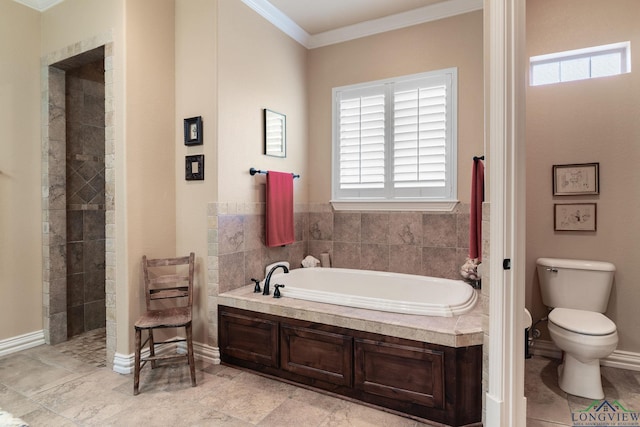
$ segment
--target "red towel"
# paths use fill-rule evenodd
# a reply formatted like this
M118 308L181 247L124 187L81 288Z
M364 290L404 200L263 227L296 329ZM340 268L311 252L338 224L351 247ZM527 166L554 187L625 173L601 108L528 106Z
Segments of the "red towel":
M479 160L474 160L472 175L471 204L470 213L470 236L469 257L473 259L477 258L481 263L482 259L482 203L484 200L484 164Z
M266 246L270 247L287 245L294 242L293 190L293 174L287 173L269 171L267 175L266 186L266 227L265 234Z

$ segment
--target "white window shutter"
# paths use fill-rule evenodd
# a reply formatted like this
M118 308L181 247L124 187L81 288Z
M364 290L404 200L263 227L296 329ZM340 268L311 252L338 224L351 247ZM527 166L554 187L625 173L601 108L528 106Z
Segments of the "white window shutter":
M334 135L333 196L335 200L456 200L456 118L455 110L457 73L456 68L334 89Z
M379 189L384 188L385 178L385 98L384 93L371 94L370 91L355 91L351 93L344 93L339 102L339 183L340 189Z
M447 90L446 85L440 83L433 86L424 86L413 89L396 91L394 95L394 134L393 155L394 163L393 180L395 188L438 187L444 187L446 183L446 176Z

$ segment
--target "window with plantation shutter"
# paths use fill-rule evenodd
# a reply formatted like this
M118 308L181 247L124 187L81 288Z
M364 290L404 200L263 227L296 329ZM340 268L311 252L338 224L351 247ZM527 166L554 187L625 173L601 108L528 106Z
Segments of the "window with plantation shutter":
M333 202L348 201L455 201L456 197L456 85L457 81L456 68L337 88L334 89L333 194Z

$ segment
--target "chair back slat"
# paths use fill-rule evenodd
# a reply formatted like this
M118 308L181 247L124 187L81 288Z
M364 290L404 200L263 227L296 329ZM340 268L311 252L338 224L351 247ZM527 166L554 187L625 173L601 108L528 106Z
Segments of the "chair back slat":
M143 275L145 287L145 297L147 310L152 310L151 302L155 300L175 298L186 298L185 306L192 307L193 299L193 289L195 258L195 254L193 253L185 257L150 259L143 255ZM184 271L181 271L181 266L188 267L188 273L185 277Z
M188 297L189 295L188 287L177 287L173 288L153 289L150 292L150 299L153 300L165 299L176 298Z
M164 275L152 278L150 278L150 285L158 285L174 283L180 283L189 281L189 276L175 275Z
M171 258L153 259L147 259L147 265L150 267L160 267L164 266L183 265L189 264L190 256L184 257Z

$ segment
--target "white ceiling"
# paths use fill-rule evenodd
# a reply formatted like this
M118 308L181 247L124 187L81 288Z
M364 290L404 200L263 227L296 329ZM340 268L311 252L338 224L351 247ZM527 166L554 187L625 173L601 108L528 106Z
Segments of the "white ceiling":
M312 35L363 22L381 18L441 2L446 0L267 0L274 6L295 22L310 35Z
M62 2L64 0L13 0L15 1L37 10L41 12L53 6L58 3Z

